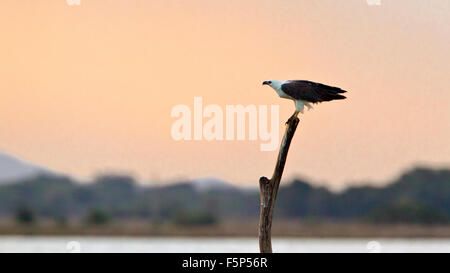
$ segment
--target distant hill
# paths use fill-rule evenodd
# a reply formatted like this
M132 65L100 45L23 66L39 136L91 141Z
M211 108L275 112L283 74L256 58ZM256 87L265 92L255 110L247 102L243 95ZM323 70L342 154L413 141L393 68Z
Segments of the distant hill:
M237 189L232 184L222 180L214 178L208 177L206 178L202 178L196 179L192 181L191 182L195 189L201 192L203 192L215 190L233 190Z
M42 167L29 163L23 161L19 159L5 153L0 152L0 185L2 184L14 182L20 180L31 177L41 174L46 173L50 174L50 171Z

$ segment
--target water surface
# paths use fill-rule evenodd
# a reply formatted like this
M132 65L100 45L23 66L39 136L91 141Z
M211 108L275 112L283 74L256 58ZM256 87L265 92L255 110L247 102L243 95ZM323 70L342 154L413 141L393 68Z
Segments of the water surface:
M74 236L66 237L0 236L0 252L31 252L35 253L58 252L120 252L124 253L131 252L161 252L165 253L178 252L199 252L203 253L214 252L259 252L257 238L198 238L158 237L152 238L130 237L78 237ZM359 253L378 252L443 252L450 253L450 239L316 239L294 238L274 238L273 243L274 252L318 253L323 252L355 252Z

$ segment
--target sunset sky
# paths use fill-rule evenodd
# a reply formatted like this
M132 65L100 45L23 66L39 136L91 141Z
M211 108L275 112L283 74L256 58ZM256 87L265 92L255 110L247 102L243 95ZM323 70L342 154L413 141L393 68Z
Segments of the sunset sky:
M294 110L293 102L278 98L274 91L260 84L266 79L307 79L341 87L349 91L347 100L321 104L303 115L291 148L284 175L286 179L298 176L309 178L319 184L337 188L356 183L377 183L394 178L403 171L416 165L450 166L450 0L381 0L381 6L369 6L366 0L289 0L279 1L257 0L188 0L184 1L106 0L81 0L81 6L69 6L65 0L1 0L0 8L0 150L7 153L63 173L86 178L105 171L130 173L146 183L205 177L215 177L239 184L256 184L259 176L271 176L277 152L260 152L260 141L176 141L171 138L172 107L181 103L193 107L194 96L202 96L204 104L216 104L224 108L228 104L280 105L280 140L284 130L284 123Z

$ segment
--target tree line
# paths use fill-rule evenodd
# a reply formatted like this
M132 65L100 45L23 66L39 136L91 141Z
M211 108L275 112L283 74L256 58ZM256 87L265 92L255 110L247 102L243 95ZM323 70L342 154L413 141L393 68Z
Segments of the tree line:
M132 177L117 175L105 175L97 177L94 182L84 184L67 177L41 175L0 186L0 219L10 218L23 223L31 223L40 219L51 219L63 223L70 219L75 219L100 224L115 220L138 219L161 222L169 222L180 225L211 225L221 221L245 219L257 219L259 211L259 192L244 190L234 187L199 191L190 181L182 181L178 183L164 186L141 186ZM335 193L324 187L317 187L306 181L297 179L291 182L283 181L277 198L276 217L287 219L295 219L307 221L358 221L374 223L405 223L444 224L450 222L450 169L437 170L425 168L416 168L406 172L397 179L383 187L361 186L349 188L343 192Z

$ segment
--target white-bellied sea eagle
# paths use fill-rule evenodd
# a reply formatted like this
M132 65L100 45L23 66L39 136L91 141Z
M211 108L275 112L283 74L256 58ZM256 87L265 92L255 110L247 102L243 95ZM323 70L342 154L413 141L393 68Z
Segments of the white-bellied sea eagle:
M303 113L304 105L309 109L312 108L311 103L320 103L326 101L339 100L347 98L341 94L347 92L339 88L326 85L319 83L303 80L290 80L286 81L270 80L268 81L264 81L262 85L268 85L274 89L281 98L290 99L294 101L296 106L296 110L291 118L297 117L299 112Z

